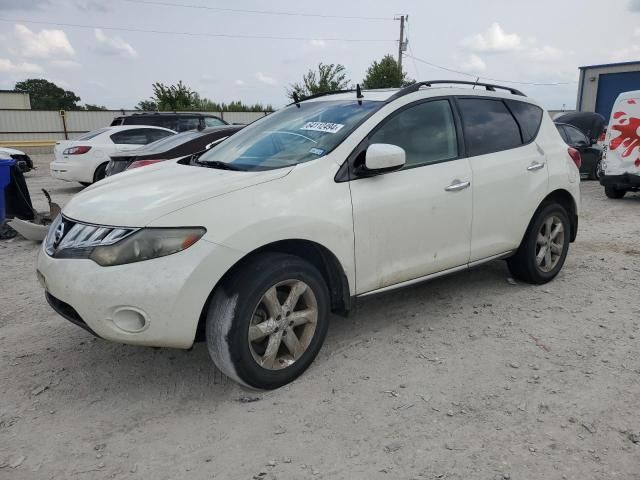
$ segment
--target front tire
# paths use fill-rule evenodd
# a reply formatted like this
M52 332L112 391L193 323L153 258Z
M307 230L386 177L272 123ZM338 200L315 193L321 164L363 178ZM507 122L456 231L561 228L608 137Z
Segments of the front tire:
M533 284L544 284L556 277L564 264L568 251L571 234L569 218L564 208L558 204L548 204L539 210L532 221L516 254L507 261L510 272L515 277L523 281Z
M619 189L612 185L608 185L606 186L605 187L605 194L608 198L613 199L620 199L624 197L627 191L623 189Z
M330 300L327 285L319 271L312 265L298 257L286 254L274 253L256 256L237 269L217 287L210 301L206 322L206 336L209 353L216 366L226 375L241 384L255 389L274 389L291 382L306 370L319 352L327 332Z

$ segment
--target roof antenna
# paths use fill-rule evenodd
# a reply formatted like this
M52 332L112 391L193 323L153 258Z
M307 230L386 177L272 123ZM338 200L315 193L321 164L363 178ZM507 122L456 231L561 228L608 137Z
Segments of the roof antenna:
M297 92L294 91L292 94L292 97L296 106L299 108L300 108L299 101L300 101Z
M356 87L356 96L358 100L359 105L362 105L362 100L360 99L364 98L364 95L362 93L361 88L359 84L357 84Z
M479 85L478 84L480 79L480 77L477 77L472 89L476 90L475 89L475 87Z

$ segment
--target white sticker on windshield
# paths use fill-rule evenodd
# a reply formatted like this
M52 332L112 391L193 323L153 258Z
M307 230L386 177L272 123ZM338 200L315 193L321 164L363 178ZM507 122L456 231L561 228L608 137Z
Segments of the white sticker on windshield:
M307 122L304 126L299 129L301 130L318 131L328 133L336 133L341 130L344 126L344 124L331 123L323 122Z
M309 150L309 153L319 156L323 155L324 151L323 149L317 148L313 148Z

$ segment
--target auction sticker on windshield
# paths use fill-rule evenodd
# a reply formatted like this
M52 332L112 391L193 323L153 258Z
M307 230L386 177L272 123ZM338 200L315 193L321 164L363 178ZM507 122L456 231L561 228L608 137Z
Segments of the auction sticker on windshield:
M333 123L321 122L307 122L304 126L299 129L301 130L316 131L328 133L336 133L341 130L344 126L344 124Z

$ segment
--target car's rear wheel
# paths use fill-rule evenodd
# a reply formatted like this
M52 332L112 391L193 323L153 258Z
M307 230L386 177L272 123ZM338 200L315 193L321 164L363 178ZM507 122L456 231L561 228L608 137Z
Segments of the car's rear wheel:
M570 241L570 224L567 213L561 205L555 204L548 204L540 209L532 221L518 250L514 256L508 259L508 267L513 276L528 283L541 284L551 281L560 271L565 261Z
M627 191L623 189L619 189L612 185L608 185L606 186L605 187L605 194L608 198L615 199L620 199L624 197Z
M603 173L602 166L602 159L598 160L595 166L591 175L591 179L594 180L599 180L601 177Z
M329 297L327 286L322 276L314 266L296 256L276 253L257 256L235 271L218 286L210 301L206 322L206 336L209 353L217 367L225 374L239 383L258 389L274 389L291 382L306 370L320 350L328 329Z
M106 171L107 163L104 163L99 166L96 170L94 174L93 183L95 183L103 179L106 175Z

